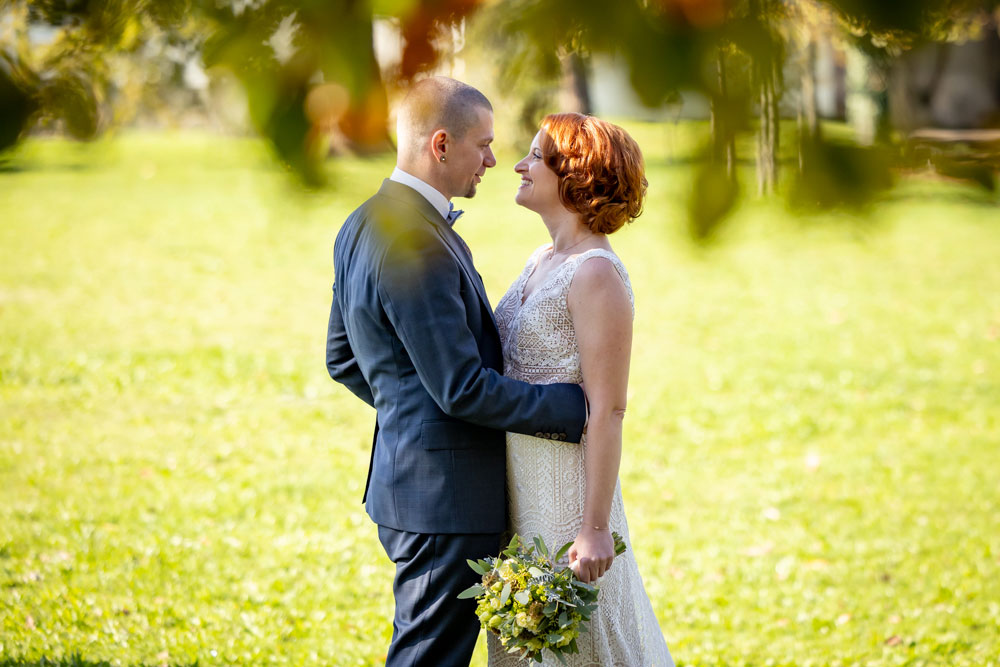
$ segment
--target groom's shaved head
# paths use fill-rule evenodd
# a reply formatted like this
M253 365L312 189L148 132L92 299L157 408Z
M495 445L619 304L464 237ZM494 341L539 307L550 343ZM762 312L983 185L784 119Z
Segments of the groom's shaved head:
M401 103L397 113L397 141L400 158L415 158L436 130L443 129L454 139L461 140L478 119L478 108L484 108L492 113L492 106L486 97L476 88L448 77L432 77L415 83Z

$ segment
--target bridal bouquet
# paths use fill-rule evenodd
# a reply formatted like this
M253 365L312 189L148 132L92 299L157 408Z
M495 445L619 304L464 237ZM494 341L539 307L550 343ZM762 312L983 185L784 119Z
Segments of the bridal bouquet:
M525 546L518 535L514 535L509 545L499 556L468 562L470 567L482 577L482 581L462 592L459 598L477 598L476 613L483 628L496 634L507 651L538 662L542 661L541 652L547 648L565 665L564 655L578 653L576 639L581 630L581 624L589 621L597 606L598 588L579 580L570 568L555 565L572 546L572 542L565 544L551 559L546 545L540 537L534 537L534 545ZM626 550L623 539L613 532L616 556Z

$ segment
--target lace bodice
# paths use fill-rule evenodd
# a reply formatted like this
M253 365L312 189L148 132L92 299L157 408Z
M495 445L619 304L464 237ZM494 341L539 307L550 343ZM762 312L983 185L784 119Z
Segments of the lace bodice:
M573 256L546 276L525 299L524 287L548 246L535 250L522 272L498 304L495 313L503 347L505 376L535 384L582 381L577 335L566 303L575 272L586 260L601 256L612 262L625 285L634 308L633 294L627 273L620 259L609 250L595 249ZM582 523L586 484L585 458L588 445L585 437L580 444L507 433L507 476L510 530L527 539L540 535L552 549L574 539ZM673 663L645 590L634 558L619 483L613 496L609 526L624 537L628 550L618 558L600 582L599 606L588 630L578 638L579 653L569 657L570 667L672 667ZM526 667L525 662L505 652L492 633L487 637L490 667ZM545 666L560 664L547 651L543 656Z
M612 262L624 282L634 309L634 298L627 272L621 261L613 252L602 249L593 249L570 258L554 270L525 299L524 288L544 252L552 246L547 245L539 248L531 255L523 271L498 304L495 313L504 353L504 375L535 384L547 384L557 382L580 383L582 378L577 340L567 302L571 283L576 271L583 262L593 257L603 257Z

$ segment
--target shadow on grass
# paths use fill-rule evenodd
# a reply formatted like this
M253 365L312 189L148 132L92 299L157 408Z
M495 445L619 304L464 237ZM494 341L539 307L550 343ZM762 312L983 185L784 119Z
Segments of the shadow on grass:
M703 165L711 161L709 157L702 153L695 154L656 156L645 159L647 169L655 167L690 167ZM737 157L734 163L739 167L755 167L757 158L751 154ZM798 162L797 156L781 156L776 161L779 166L785 168L797 168Z
M942 191L937 189L920 191L912 188L902 189L898 187L891 190L882 198L887 202L923 202L972 206L986 208L996 208L1000 202L1000 198L996 193L971 183L958 184L961 189Z
M38 660L11 658L0 659L0 667L113 667L111 662L99 660L88 660L77 653L66 657L56 658L48 658L44 657ZM184 664L170 663L179 667L197 667L199 662ZM153 667L154 663L147 664L143 663L135 663L132 667Z
M27 158L22 159L16 156L12 156L6 159L0 158L0 175L30 172L41 172L45 171L54 172L81 172L93 169L92 165L79 162L63 162L55 163L41 162Z

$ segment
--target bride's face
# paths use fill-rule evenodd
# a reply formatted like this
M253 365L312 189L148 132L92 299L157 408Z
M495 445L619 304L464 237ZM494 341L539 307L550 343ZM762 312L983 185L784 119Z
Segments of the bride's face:
M559 181L556 175L544 162L540 145L542 133L540 130L534 138L527 156L517 163L513 169L521 176L521 182L515 197L515 202L520 205L539 213L555 207L562 207L558 192Z

